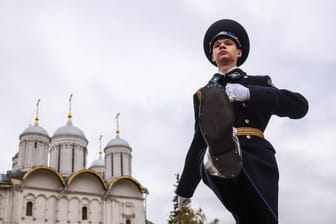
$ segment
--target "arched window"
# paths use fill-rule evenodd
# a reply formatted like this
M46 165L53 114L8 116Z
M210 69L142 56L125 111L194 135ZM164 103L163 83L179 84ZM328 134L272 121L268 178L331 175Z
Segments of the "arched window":
M88 207L84 206L82 208L82 220L87 220L88 219L87 214L87 208Z
M126 224L131 224L131 222L128 218L126 221Z
M32 216L33 214L33 203L30 201L28 201L26 207L26 216Z
M35 141L34 143L34 147L36 150L37 146L37 141Z

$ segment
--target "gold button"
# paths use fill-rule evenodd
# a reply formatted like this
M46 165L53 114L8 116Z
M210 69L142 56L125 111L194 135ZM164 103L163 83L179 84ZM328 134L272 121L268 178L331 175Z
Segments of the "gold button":
M251 139L251 136L249 135L246 136L247 139Z
M242 106L245 107L246 107L246 103L242 103Z
M249 119L245 119L245 122L246 124L250 123Z
M247 74L245 77L244 75L244 78L248 78Z

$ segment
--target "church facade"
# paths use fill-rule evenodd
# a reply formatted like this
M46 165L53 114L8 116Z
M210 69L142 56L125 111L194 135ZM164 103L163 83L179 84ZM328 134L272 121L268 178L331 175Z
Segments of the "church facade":
M132 149L128 143L119 136L119 128L117 127L116 137L108 142L104 149L105 154L103 159L101 146L98 158L88 167L86 163L88 141L82 131L72 123L71 110L66 125L58 128L50 138L45 129L38 125L38 111L35 120L35 124L26 128L20 136L18 153L12 159L13 163L12 169L0 175L0 224L25 224L36 223L65 224L70 223L75 224L146 224L146 198L148 191L132 175Z

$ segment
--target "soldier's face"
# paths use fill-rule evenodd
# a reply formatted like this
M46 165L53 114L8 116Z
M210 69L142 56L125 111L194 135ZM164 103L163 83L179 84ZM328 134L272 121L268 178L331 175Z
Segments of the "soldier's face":
M242 56L242 52L239 48L238 50L236 43L231 39L226 37L224 37L215 41L213 45L212 52L212 59L217 65L226 64L232 64L232 63L236 64L238 59Z

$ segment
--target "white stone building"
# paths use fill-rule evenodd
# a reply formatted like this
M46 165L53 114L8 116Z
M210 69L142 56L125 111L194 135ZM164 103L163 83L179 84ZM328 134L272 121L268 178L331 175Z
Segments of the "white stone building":
M66 125L58 128L50 138L45 129L39 126L37 112L34 125L26 128L20 136L18 153L12 158L13 162L12 170L0 175L0 224L56 223L63 224L71 223L92 224L146 224L146 202L147 190L132 175L132 150L129 144L119 136L119 128L117 127L116 137L107 143L104 149L105 159L102 155L102 149L100 148L99 158L87 169L87 149L88 141L82 131L72 123L71 109Z

